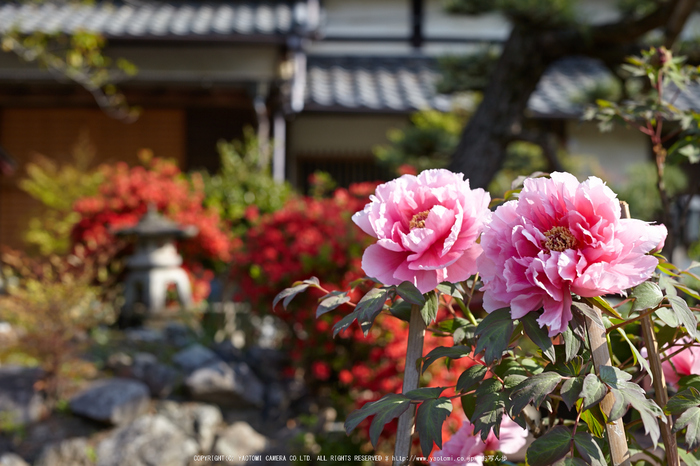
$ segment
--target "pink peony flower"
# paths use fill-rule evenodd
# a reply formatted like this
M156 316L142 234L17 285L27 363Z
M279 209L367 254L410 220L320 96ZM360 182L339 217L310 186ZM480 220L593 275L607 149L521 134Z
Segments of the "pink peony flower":
M689 375L700 375L700 346L692 346L681 351L677 354L662 362L662 367L666 381L670 385L677 387L680 378ZM664 351L665 354L672 354L679 349L682 345L675 345ZM688 337L679 340L681 344L689 343L694 340Z
M657 264L657 259L646 254L661 245L668 234L664 225L652 225L636 219L620 219L620 206L615 194L599 179L593 176L581 184L569 173L552 173L550 178L527 179L517 201L509 201L496 210L481 239L484 254L479 260L479 268L484 284L484 307L489 312L510 306L512 319L517 319L544 306L544 312L538 320L540 326L549 326L549 335L554 336L566 329L571 317L572 292L584 297L591 297L620 292L649 279Z
M493 452L500 451L506 454L513 454L517 452L526 444L527 430L522 428L507 416L503 416L500 429L500 441L491 430L485 443L479 435L473 436L473 425L466 419L461 427L444 445L442 450L432 453L430 457L436 459L429 464L433 466L452 466L475 465L482 466L484 458L486 452Z
M364 209L353 216L353 221L364 231L379 240L364 251L362 266L365 273L388 285L397 285L405 281L411 282L423 293L430 291L443 281L459 282L466 279L476 272L476 259L483 250L475 242L490 214L488 207L490 196L482 189L470 190L468 179L463 181L463 176L443 169L423 171L419 176L405 175L379 186Z

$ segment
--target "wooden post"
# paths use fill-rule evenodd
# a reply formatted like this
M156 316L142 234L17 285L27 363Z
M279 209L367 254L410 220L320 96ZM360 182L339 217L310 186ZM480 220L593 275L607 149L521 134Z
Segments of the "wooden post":
M422 357L423 349L424 335L426 327L420 312L420 306L416 305L412 305L409 326L409 331L402 392L405 393L418 388L420 375L415 362ZM394 454L393 466L399 466L408 464L410 457L411 442L416 406L412 403L408 410L399 417Z

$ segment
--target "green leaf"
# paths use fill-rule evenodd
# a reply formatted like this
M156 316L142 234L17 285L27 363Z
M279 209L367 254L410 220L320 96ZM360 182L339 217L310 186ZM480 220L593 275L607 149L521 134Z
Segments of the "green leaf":
M679 447L678 452L681 460L688 466L700 466L700 451L690 452L686 451Z
M565 380L562 384L560 391L561 396L568 409L571 410L575 405L581 394L583 386L584 378L582 377L576 377L574 378L570 378Z
M587 463L580 458L575 458L567 457L555 463L555 466L587 466Z
M475 392L476 397L473 415L469 418L474 427L474 435L480 432L482 440L485 442L492 428L494 432L498 437L500 430L500 425L505 409L505 404L508 398L506 393L502 390L503 386L496 378L484 380Z
M460 299L463 299L463 295L461 291L460 292L460 287L456 284L448 282L443 282L437 285L437 290L444 294Z
M593 305L598 307L604 313L610 316L615 318L622 319L622 317L604 298L600 297L592 297L588 298L583 298Z
M478 383L483 379L487 372L487 367L479 364L477 364L465 370L460 376L457 382L456 386L456 390L462 392L469 390L473 386Z
M424 456L428 456L432 450L434 442L441 450L442 446L442 426L447 417L452 413L452 403L450 399L443 397L442 398L427 400L422 403L418 408L416 416L416 428L420 441L422 451Z
M445 387L422 387L408 392L403 395L410 400L421 401L431 399L437 399L441 394L444 391Z
M605 456L597 443L589 433L579 432L574 437L574 443L575 447L585 462L592 466L606 466Z
M546 329L542 328L537 322L538 314L530 312L520 319L523 325L523 328L528 337L541 349L543 354L552 362L556 362L556 357L554 347Z
M686 411L675 421L674 432L678 432L684 428L686 428L685 440L689 450L694 450L700 447L700 407L692 407Z
M411 282L405 281L396 287L396 291L399 296L405 301L409 303L418 305L422 306L425 304L426 300L422 293Z
M557 372L544 372L526 379L513 389L510 396L511 400L511 417L518 415L531 401L534 405L537 409L549 393L551 393L556 387L562 378Z
M577 355L580 348L580 340L576 337L571 329L568 326L563 333L562 331L562 336L564 341L565 353L565 362L569 362Z
M354 311L333 326L333 336L335 337L338 333L346 328L356 320L358 321L365 335L366 336L378 314L380 313L385 303L388 296L388 290L380 288L373 288L359 301Z
M577 310L586 317L592 320L596 325L600 326L600 328L605 329L605 326L602 320L600 313L595 310L592 306L586 303L576 302L572 303L573 308Z
M410 322L410 318L411 314L412 306L411 304L405 301L401 300L396 300L393 305L389 309L390 313L394 316L406 322Z
M585 422L588 427L590 432L597 437L602 438L605 434L605 420L599 406L594 406L593 408L585 411L581 414L581 420Z
M425 302L421 309L421 315L426 325L430 325L437 317L438 307L438 299L437 295L433 290L425 294Z
M613 396L613 404L611 408L609 413L606 414L608 418L608 422L612 422L622 417L627 412L629 404L626 401L623 393L619 390L615 388L611 388L610 390Z
M373 419L369 429L371 444L376 448L380 435L387 423L403 414L410 406L410 400L404 397L392 397L386 396L379 401L383 401L381 409L378 410Z
M698 324L697 319L693 312L689 308L685 300L677 296L668 296L668 299L678 319L686 329L690 336L694 339L697 337L697 326Z
M335 309L341 305L350 301L350 298L347 291L343 292L337 291L333 291L328 294L320 299L320 302L316 312L316 319L322 315Z
M630 296L630 297L635 299L632 307L632 311L637 311L649 309L656 307L663 299L663 294L660 287L655 283L647 281L636 286Z
M677 292L675 286L679 283L674 279L665 275L659 275L659 285L661 289L665 291L667 296L677 296ZM667 266L669 264L660 262L658 266L663 272L666 269L662 266ZM672 275L677 276L676 273Z
M544 435L533 442L528 449L526 455L527 463L531 465L546 466L554 463L568 454L570 450L572 438L571 432L566 427L560 426L556 426Z
M319 280L315 277L311 277L311 278L302 282L295 282L292 287L284 289L284 290L277 294L273 300L273 304L272 307L273 311L280 300L283 300L283 307L286 309L289 304L294 297L300 293L304 291L311 286L319 287Z
M687 376L681 377L678 384L680 389L688 388L693 387L700 390L700 375L696 374Z
M424 361L422 369L422 373L424 373L432 363L441 358L446 357L453 359L458 359L471 355L471 348L464 346L456 346L448 347L440 346L442 347L437 347L430 351L423 359Z
M475 332L479 337L474 353L479 353L485 350L484 361L489 365L500 359L507 348L512 334L514 325L508 308L504 308L495 311L487 315L478 325Z
M649 376L651 381L653 382L653 375L650 368L649 364L646 358L644 358L634 344L630 340L626 333L622 328L618 327L617 331L628 344L632 352L634 361L635 364L639 364L641 370L645 370Z
M476 326L472 324L466 319L457 317L457 318L441 321L438 325L438 327L441 331L453 333L453 341L455 345L459 345L466 341L471 347L471 343L474 339L474 333Z
M388 394L379 400L367 403L361 408L352 412L347 418L344 425L347 435L349 435L362 421L368 417L376 414L382 410L396 405L400 401L410 402L411 401L401 394Z
M646 398L646 393L640 386L635 383L631 382L631 375L624 372L615 367L607 366L602 366L600 369L600 379L612 389L618 390L624 397L624 406L617 409L614 414L619 414L619 410L625 410L627 406L631 404L634 409L638 411L644 425L646 434L650 436L655 448L657 444L660 434L660 430L658 424L659 417L664 423L666 419L661 409L654 401ZM618 403L619 394L614 392L616 403Z
M599 403L604 398L607 393L607 389L595 374L588 374L584 379L582 389L580 396L583 400L583 405L582 409L586 410Z
M474 416L475 409L476 405L476 394L473 393L471 394L461 396L461 403L463 411L467 419L471 420Z
M671 398L667 403L665 409L668 414L677 414L689 408L699 406L700 404L700 391L693 387L691 387L678 393Z
M679 324L678 320L673 310L666 307L661 307L654 312L666 325L673 328L678 328Z

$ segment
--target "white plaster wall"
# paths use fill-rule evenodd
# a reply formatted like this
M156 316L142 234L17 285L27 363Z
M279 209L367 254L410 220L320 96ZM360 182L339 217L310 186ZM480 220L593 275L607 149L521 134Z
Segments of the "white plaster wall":
M410 17L410 0L326 0L323 4L325 15L325 20L322 27L325 35L360 36L372 36L381 35L386 36L407 37L411 32Z
M603 133L599 131L596 123L590 122L569 121L567 125L567 143L569 152L574 155L580 155L591 156L595 158L608 176L608 181L615 184L621 184L627 182L627 169L632 164L648 161L650 151L647 138L639 132L631 129L615 126L612 131Z

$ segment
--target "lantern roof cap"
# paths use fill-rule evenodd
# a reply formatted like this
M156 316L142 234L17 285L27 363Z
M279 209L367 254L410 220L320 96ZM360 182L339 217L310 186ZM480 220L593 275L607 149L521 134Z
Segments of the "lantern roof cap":
M146 213L135 226L121 229L116 231L116 235L121 236L125 236L132 235L140 237L156 237L160 236L164 237L168 236L180 238L187 237L191 237L197 235L197 228L193 226L183 227L165 217L158 212L154 204L150 203Z

